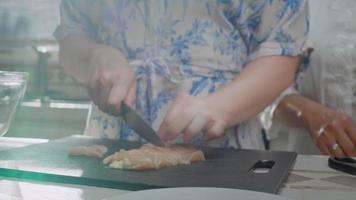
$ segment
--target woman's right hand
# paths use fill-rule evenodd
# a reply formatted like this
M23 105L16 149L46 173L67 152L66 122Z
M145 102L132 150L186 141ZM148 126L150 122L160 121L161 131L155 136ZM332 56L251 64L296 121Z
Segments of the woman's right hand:
M101 45L101 46L93 51L90 62L90 68L91 70L90 77L87 84L89 94L93 102L103 111L107 113L111 114L115 116L119 115L121 102L124 101L130 105L132 105L135 99L135 82L134 73L128 62L123 54L118 50L108 46Z

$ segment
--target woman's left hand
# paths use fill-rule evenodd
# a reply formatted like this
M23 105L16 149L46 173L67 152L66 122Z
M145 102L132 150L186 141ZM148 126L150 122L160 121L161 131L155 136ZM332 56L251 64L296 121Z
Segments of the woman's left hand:
M323 154L337 157L352 156L356 156L356 125L351 117L344 113L336 111L310 99L296 94L285 96L276 109L276 117L287 125L306 128L309 132L314 142Z
M183 134L183 140L186 142L190 140L195 136L201 132L204 134L204 139L209 140L220 137L224 134L224 132L227 127L227 123L224 119L224 114L221 110L213 108L215 107L208 103L205 98L186 95L179 95L175 101L170 107L159 129L158 133L160 137L164 140L172 140L176 138L181 134Z
M351 117L343 113L337 112L332 112L327 123L318 130L315 134L315 141L317 145L323 153L329 155L338 157L351 156L356 156L356 126L353 122Z

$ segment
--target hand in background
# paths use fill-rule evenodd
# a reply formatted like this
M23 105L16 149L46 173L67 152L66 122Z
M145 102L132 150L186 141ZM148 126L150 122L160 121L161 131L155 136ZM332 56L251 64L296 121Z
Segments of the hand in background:
M289 126L306 128L314 141L323 154L333 156L356 156L356 124L353 122L351 117L345 114L324 106L315 101L297 94L293 94L287 96L281 101L276 110L275 115L280 121Z
M88 84L88 88L91 98L96 105L103 111L113 115L119 115L120 107L122 101L126 102L130 105L132 105L135 99L135 86L134 75L133 71L130 67L126 59L122 53L116 49L106 46L101 46L100 48L96 49L93 53L90 61L90 65L89 69L93 69L89 79Z
M226 121L224 120L224 116L221 110L215 109L213 105L210 104L205 100L210 97L205 98L186 95L179 95L175 101L170 107L159 129L158 133L162 139L167 140L173 140L181 134L183 134L183 138L185 142L190 141L193 137L201 132L204 134L204 140L210 140L219 137L223 135L227 125Z
M354 122L353 124L352 118L345 114L338 112L332 111L324 115L322 121L325 121L325 124L319 125L321 127L318 129L313 128L312 135L316 144L323 153L328 155L340 157L345 156L356 156L356 126ZM316 125L312 125L313 122L311 122L310 127Z

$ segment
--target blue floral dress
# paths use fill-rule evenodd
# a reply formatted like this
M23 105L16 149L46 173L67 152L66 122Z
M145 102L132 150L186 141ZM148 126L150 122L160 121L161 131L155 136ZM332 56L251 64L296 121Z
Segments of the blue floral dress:
M231 81L249 62L260 57L276 55L295 56L303 55L307 47L306 42L309 27L307 1L303 0L132 0L63 0L61 6L61 21L55 33L58 40L71 35L82 35L90 38L99 43L105 44L121 50L126 56L136 73L137 91L136 109L154 129L158 129L170 104L179 92L197 96L207 96ZM192 142L197 145L206 145L220 147L264 149L261 132L262 128L259 116L227 130L225 136L205 144L200 136L196 137ZM101 137L129 140L142 140L120 119L105 114L94 108L91 113L87 133ZM274 109L266 109L271 113Z

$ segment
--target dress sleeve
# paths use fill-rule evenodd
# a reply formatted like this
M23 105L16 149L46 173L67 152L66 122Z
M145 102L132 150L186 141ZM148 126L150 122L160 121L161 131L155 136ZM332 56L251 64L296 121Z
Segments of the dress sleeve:
M259 20L257 19L259 23L255 23L255 27L252 26L251 36L248 40L249 56L249 62L257 58L265 56L281 55L292 56L307 56L309 47L307 40L309 29L309 17L308 2L305 0L290 0L286 1L278 0L265 1L265 5L259 10L257 10L255 15L260 16ZM256 16L251 18L256 20Z
M270 105L264 109L260 114L259 112L258 119L260 120L262 127L265 131L267 135L268 140L276 138L279 136L279 132L283 129L281 128L286 127L274 117L274 113L279 104L283 99L285 97L289 95L295 94L299 94L300 93L296 90L294 84L286 89L281 93L279 97L277 97L275 101Z
M54 33L55 38L59 41L64 38L68 36L75 35L81 35L89 37L93 39L95 38L95 32L88 14L88 5L85 1L79 0L62 0L60 7L60 24L56 29Z

